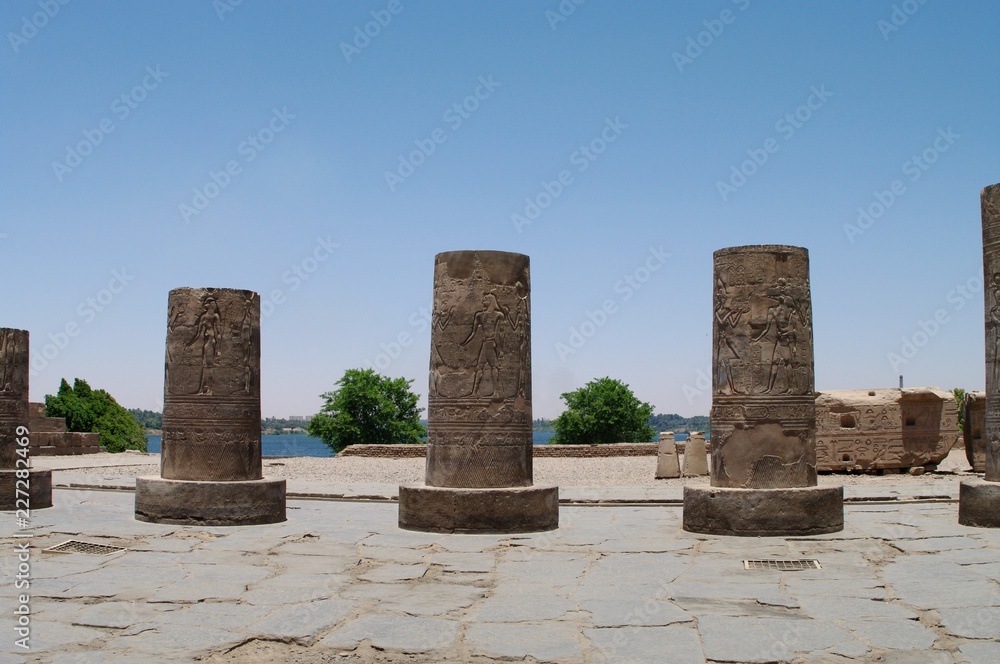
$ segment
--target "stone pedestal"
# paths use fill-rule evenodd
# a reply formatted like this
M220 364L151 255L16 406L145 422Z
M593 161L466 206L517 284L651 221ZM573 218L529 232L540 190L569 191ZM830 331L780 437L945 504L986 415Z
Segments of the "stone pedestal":
M436 255L435 264L428 407L428 441L425 485L400 486L399 526L403 529L461 533L511 533L550 530L558 527L558 488L532 486L532 436L529 257L520 254L491 251L455 251Z
M285 481L262 478L260 423L260 301L257 294L247 290L182 288L171 291L168 304L161 476L136 479L135 518L145 521L182 524L237 525L273 523L285 521Z
M842 487L819 489L816 484L815 407L812 322L808 251L798 247L767 245L722 249L714 253L713 400L711 415L711 487L685 487L683 529L707 534L784 536L833 532L843 529Z
M24 510L30 516L30 511L52 506L51 470L34 468L30 453L29 404L29 335L27 331L0 327L0 510L7 511Z
M655 476L656 479L664 479L680 477L680 470L674 432L661 432L659 436L657 462L657 466Z
M683 476L688 477L709 475L709 470L707 458L705 436L703 432L690 432L685 446L683 466Z
M985 473L985 430L986 396L984 392L973 391L966 393L964 405L963 437L966 455L968 461L974 472L979 473Z
M1000 183L984 188L981 194L984 267L986 397L984 443L984 479L961 482L960 489L959 524L981 527L1000 527Z

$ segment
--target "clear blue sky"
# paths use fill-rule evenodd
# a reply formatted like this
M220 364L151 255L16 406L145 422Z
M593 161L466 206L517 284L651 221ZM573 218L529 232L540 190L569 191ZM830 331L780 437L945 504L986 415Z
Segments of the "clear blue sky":
M440 251L480 248L522 252L531 256L535 416L553 417L562 410L559 395L604 374L621 379L659 412L706 415L710 406L712 251L728 246L769 242L805 246L811 253L817 390L895 386L900 372L908 385L984 388L979 191L1000 179L1000 5L995 1L917 2L870 1L771 3L754 0L673 3L586 1L564 17L556 0L491 2L280 2L219 0L131 2L5 0L0 6L4 42L0 50L0 263L0 325L30 329L35 360L31 399L54 392L61 377L85 377L129 407L161 408L167 292L179 286L250 288L271 302L273 290L283 291L262 327L262 412L275 416L313 413L345 369L377 363L390 376L407 376L426 404L429 333L420 311L430 307L434 255ZM609 300L611 311L600 326L583 324ZM407 342L392 359L378 357L402 335ZM858 225L859 207L877 213Z

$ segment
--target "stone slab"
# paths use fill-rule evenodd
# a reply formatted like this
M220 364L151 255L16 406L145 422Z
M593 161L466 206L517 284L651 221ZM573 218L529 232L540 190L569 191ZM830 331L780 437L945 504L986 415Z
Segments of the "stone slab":
M691 532L719 535L752 536L777 536L814 535L841 531L844 527L843 508L843 487L812 487L772 489L742 489L715 487L684 487L683 529Z
M252 525L278 523L286 520L286 489L285 480L268 479L241 481L204 482L162 479L155 477L137 477L136 481L135 504L135 518L140 521L186 525L223 526Z
M961 525L976 527L1000 528L1000 482L988 482L979 478L962 481L960 485L959 509L958 520Z
M429 532L486 534L493 533L521 533L547 531L559 528L558 488L554 486L541 486L476 489L434 487L413 484L399 486L399 528Z
M52 482L51 469L28 469L28 477L22 479L17 477L17 470L0 470L0 511L12 511L25 507L24 503L18 504L18 500L27 500L28 511L52 507ZM17 482L27 482L27 496L17 494L18 489L24 491L24 485Z

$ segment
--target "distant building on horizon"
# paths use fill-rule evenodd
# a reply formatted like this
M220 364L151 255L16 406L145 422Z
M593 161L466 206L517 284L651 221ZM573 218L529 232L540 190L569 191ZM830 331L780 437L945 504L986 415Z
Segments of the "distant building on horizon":
M292 415L288 417L288 421L303 421L303 422L307 421L312 418L305 417L307 416L296 415Z

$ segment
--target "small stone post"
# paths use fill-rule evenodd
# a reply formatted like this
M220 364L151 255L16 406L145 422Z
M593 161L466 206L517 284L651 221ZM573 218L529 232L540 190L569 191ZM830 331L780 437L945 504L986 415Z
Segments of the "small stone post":
M711 415L711 487L684 487L684 529L695 532L745 536L808 535L840 531L843 527L843 487L817 487L812 318L808 252L805 248L775 245L724 248L714 253L713 400Z
M688 477L709 475L705 436L703 432L693 431L689 433L685 446L683 465L683 476Z
M680 476L679 462L676 448L675 435L673 431L661 432L659 435L657 465L655 479L661 479L676 478Z
M399 496L399 526L404 529L459 533L511 533L550 530L558 527L558 487L533 485L529 258L523 254L475 250L440 253L435 261L429 380L426 484L401 486Z
M33 467L29 451L29 333L24 330L0 328L0 510L23 512L30 518L31 510L52 507L52 483L50 470Z
M285 520L286 494L285 480L262 478L260 418L260 297L250 290L178 288L169 293L167 327L161 477L137 477L135 507L137 520L181 524L220 525L247 525L277 523Z

